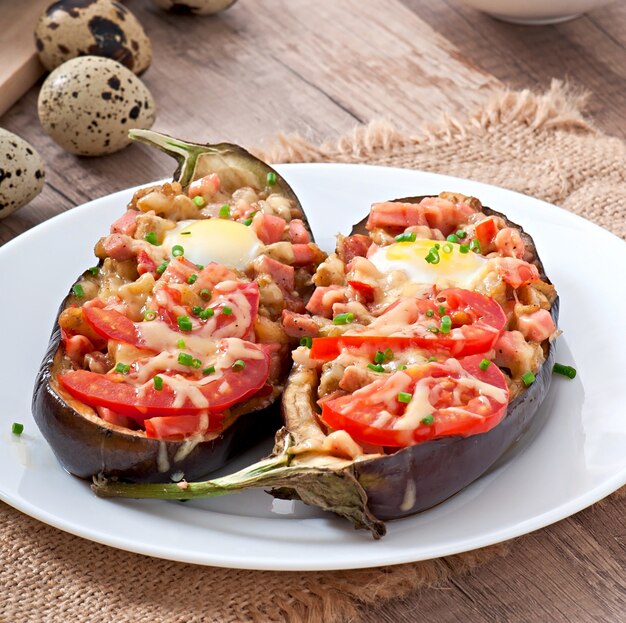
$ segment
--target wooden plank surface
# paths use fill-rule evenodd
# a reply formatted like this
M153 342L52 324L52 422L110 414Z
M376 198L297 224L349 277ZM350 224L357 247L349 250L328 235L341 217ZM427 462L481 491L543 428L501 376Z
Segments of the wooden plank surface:
M552 77L565 78L593 92L589 109L600 129L626 137L623 112L626 108L626 4L616 3L572 22L553 27L533 28L503 24L450 1L434 3L422 0L243 0L219 17L174 16L161 12L148 0L128 0L127 5L135 12L154 42L154 61L144 79L156 98L158 113L156 128L201 141L229 140L254 146L282 131L296 131L314 140L347 131L356 124L384 115L407 131L446 112L461 114L482 102L490 88L504 83L516 87L546 87ZM438 589L422 591L400 601L362 612L367 622L538 621L626 621L626 499L608 502L512 543L510 554ZM0 244L77 203L161 176L171 168L169 158L134 146L112 156L94 159L75 157L62 151L43 134L36 117L37 87L0 119L0 124L30 141L40 151L47 165L47 183L43 193L28 206L0 223Z

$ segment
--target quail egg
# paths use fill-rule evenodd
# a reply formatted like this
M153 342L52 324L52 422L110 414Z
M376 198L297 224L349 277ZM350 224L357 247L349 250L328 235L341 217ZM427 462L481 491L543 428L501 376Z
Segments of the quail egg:
M165 10L170 10L177 13L191 13L203 15L215 14L228 8L234 4L237 0L153 0L159 7Z
M44 169L41 158L35 149L26 141L14 134L0 127L0 219L6 217L30 201L41 192L44 182Z
M45 81L39 94L38 113L42 127L51 138L67 151L78 155L95 156L113 153L130 144L128 129L147 129L153 125L155 118L155 107L153 97L142 81L124 66L110 59L96 56L85 56L70 60L55 69Z
M131 11L115 0L59 0L50 5L41 15L35 31L35 43L41 63L50 71L72 58L89 55L107 57L119 62L138 75L146 70L150 64L152 54L150 41L139 22Z

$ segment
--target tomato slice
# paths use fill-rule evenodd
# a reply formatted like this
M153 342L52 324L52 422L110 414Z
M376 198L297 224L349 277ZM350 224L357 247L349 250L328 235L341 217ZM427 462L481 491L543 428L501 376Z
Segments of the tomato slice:
M362 331L348 332L340 336L314 339L311 350L311 358L327 361L336 358L343 348L365 347L373 350L421 348L446 352L455 357L467 356L485 352L491 349L501 334L506 322L506 316L500 305L490 297L468 290L450 287L427 299L408 298L398 300L391 305L375 320ZM448 330L444 333L445 325L441 319L448 315L451 323Z
M148 349L144 341L138 328L139 323L135 323L118 311L111 309L105 309L98 307L83 307L82 311L84 319L98 335L106 339L122 342L141 348Z
M155 417L147 419L144 422L147 437L161 439L182 439L195 434L203 434L207 432L220 430L222 423L222 418L217 415L208 416L208 414L198 414L194 415L183 415L164 417Z
M255 344L238 340L246 349L236 349L238 356L232 359L242 359L245 367L238 371L228 366L214 379L202 384L198 383L198 378L175 376L175 382L168 383L168 377L174 376L166 371L161 374L164 381L161 391L155 388L151 378L145 383L133 382L132 375L101 374L85 370L70 371L59 376L59 381L65 390L75 398L93 407L106 407L120 414L129 416L141 423L147 418L162 416L195 415L205 412L212 414L220 413L231 406L253 395L264 386L269 375L270 357L267 349ZM238 354L247 350L256 350L263 354L258 359ZM229 348L225 339L217 348Z
M483 355L476 355L458 360L452 359L442 362L434 362L408 368L376 381L348 395L321 401L322 412L321 418L330 428L345 430L357 441L391 447L403 447L437 438L454 435L468 436L486 432L498 424L505 416L509 395L506 379L493 362L485 371L479 367ZM408 404L398 400L401 391L413 396Z
M486 250L493 240L498 232L497 224L494 217L489 217L476 224L475 229L475 235L481 245L481 249Z

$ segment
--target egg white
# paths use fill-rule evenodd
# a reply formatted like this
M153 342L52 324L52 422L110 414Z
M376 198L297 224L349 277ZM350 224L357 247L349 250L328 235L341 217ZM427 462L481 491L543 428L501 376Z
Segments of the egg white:
M168 231L164 238L163 247L171 256L173 247L179 245L183 247L185 258L196 264L206 265L211 262L216 262L225 266L242 270L262 252L263 245L256 235L252 228L236 221L218 218L211 219L189 220L180 221L174 229Z

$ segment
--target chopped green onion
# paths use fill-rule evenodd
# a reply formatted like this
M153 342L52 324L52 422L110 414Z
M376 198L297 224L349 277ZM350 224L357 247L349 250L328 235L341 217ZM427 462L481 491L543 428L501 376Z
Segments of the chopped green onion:
M440 329L441 333L445 334L449 333L452 327L452 323L451 319L449 315L444 315L441 319L441 325Z
M203 369L202 372L205 375L215 373L215 366L210 366L208 367Z
M172 248L171 252L174 257L184 256L184 248L180 245L174 245Z
M220 209L219 213L219 217L222 218L230 218L231 214L230 205L228 204L224 204Z
M377 351L374 357L374 362L378 364L379 364L383 363L385 359L385 354L381 351Z
M154 389L158 391L161 391L163 387L163 379L159 376L155 376L154 375L153 380Z
M427 363L434 362L438 361L436 356L431 356L427 359Z
M478 366L481 370L486 371L489 367L491 363L491 361L485 358L483 358L479 364L479 366Z
M439 250L440 249L440 245L439 243L435 243L434 248L435 250Z
M271 171L267 173L267 178L266 178L268 186L272 186L276 184L277 178L276 173L272 171Z
M333 324L338 325L343 325L352 323L354 319L354 315L351 311L346 313L339 314L333 318Z
M233 311L231 307L227 306L224 306L222 309L222 315L232 315Z
M177 348L182 349L186 348L186 344L185 340L181 339L180 338L177 342Z
M191 274L187 279L187 283L191 285L195 283L197 280L198 279L198 275L196 274Z
M79 298L85 297L84 296L84 290L82 285L77 283L72 287L72 291L75 296Z
M448 254L452 252L453 248L451 244L448 242L447 242L443 245L442 250L443 252Z
M204 269L204 265L202 264L196 264L196 268L200 271L202 271Z
M406 370L407 368L408 367L404 364L397 366L397 370Z
M469 245L465 244L461 244L459 248L459 252L463 254L467 254L469 251Z
M370 363L369 365L368 363L368 368L376 372L383 372L385 371L382 365Z
M467 233L463 230L459 229L458 231L457 229L456 236L460 239L464 239L467 235Z
M459 242L459 238L458 236L454 234L451 234L447 236L446 241L452 243L457 243Z
M438 328L435 326L431 326L427 328L428 331L433 333L435 334L439 333L439 328Z
M252 218L248 218L244 220L243 223L246 226L250 226L252 222Z
M91 275L96 276L99 274L100 269L98 266L94 266L87 269L91 274Z
M202 364L201 360L197 358L193 358L191 363L191 367L197 369L201 368Z
M156 269L156 271L158 274L162 274L167 268L169 262L168 261L164 261L163 263L159 265Z
M181 232L180 235L191 235L192 232L188 231L183 231L185 232Z
M435 248L430 249L430 250L425 258L426 262L430 263L431 264L438 264L440 261L440 257L437 249Z
M125 364L121 362L119 362L115 367L114 371L120 374L128 374L130 370L130 365Z
M574 367L558 363L555 363L553 367L553 373L560 374L566 376L571 379L574 379L577 373L576 369Z
M153 245L157 245L157 237L155 231L150 231L152 232L148 232L145 236L145 240L149 243Z
M385 360L389 361L389 360L393 359L394 354L392 350L390 348L386 348L383 352Z
M23 433L24 427L23 423L13 422L12 425L11 430L13 435L19 436Z
M203 197L199 196L197 196L192 200L195 205L200 208L204 206L205 204Z
M438 308L438 313L441 315L445 314L446 309L445 306L441 305Z
M191 331L193 327L192 323L188 316L184 315L186 316L179 316L177 319L177 323L179 327L182 331Z
M239 359L232 364L232 368L237 371L239 371L243 370L245 366L245 362L243 360Z
M525 386L530 386L536 379L535 375L530 371L529 371L522 375L521 379Z
M405 232L401 234L400 234L395 237L396 242L414 242L416 239L416 233L414 232Z
M196 316L198 316L202 313L203 309L201 306L193 306L191 310L192 314Z
M430 309L426 311L426 316L429 317L433 317L435 312L431 309Z
M300 339L300 346L305 346L303 347L311 348L312 346L312 339L311 337L305 336Z
M204 300L210 300L211 298L211 291L205 288L202 288L199 293L200 297Z
M215 312L214 309L210 308L206 308L199 313L199 317L204 320L207 320L208 318L213 316Z
M147 321L152 321L156 319L157 315L156 311L147 309L149 310L144 310L144 320Z
M430 414L421 419L421 423L425 425L432 425L434 421L434 418L432 414Z
M193 356L190 354L182 352L181 351L178 355L178 361L181 365L190 366L191 366L194 360Z
M469 245L469 249L477 253L481 253L481 247L480 243L478 239L472 239Z
M398 393L397 398L398 402L405 403L405 404L410 402L413 396L412 394L405 392L402 392L402 391Z

